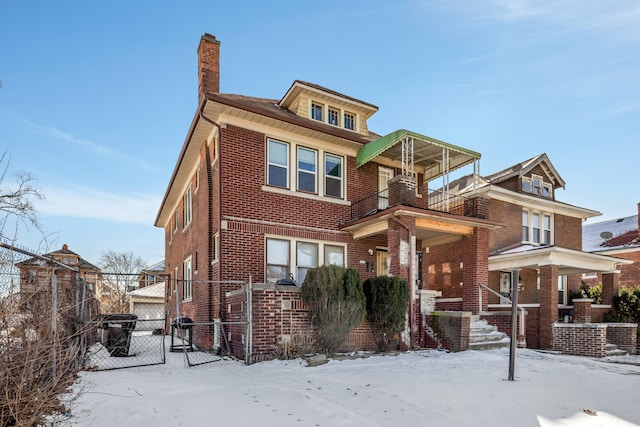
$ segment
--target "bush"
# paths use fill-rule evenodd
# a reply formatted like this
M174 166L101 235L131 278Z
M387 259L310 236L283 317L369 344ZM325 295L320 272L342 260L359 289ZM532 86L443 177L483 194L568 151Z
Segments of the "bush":
M406 322L406 314L410 299L408 282L397 277L385 276L380 276L368 279L363 283L363 288L366 298L367 319L369 320L376 342L378 350L383 352L388 350L399 343L399 334L404 330Z
M311 321L317 330L317 345L329 355L333 355L340 344L344 342L351 329L361 324L365 316L365 299L357 270L353 268L345 268L332 265L328 265L309 270L302 285L302 295L304 303L308 305L310 310Z
M602 304L602 286L601 282L596 285L590 287L583 281L580 288L578 291L569 291L568 298L570 305L573 299L577 299L588 298L593 300L593 304Z
M636 287L632 288L620 288L618 293L614 298L614 306L617 312L617 321L622 322L631 322L636 323L640 322L640 287Z

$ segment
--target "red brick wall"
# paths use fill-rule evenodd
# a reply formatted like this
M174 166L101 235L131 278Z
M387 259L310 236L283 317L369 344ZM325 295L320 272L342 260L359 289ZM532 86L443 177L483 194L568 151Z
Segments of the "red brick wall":
M428 284L427 289L438 290L442 291L442 298L455 298L462 297L462 288L463 276L460 264L462 261L462 241L460 241L442 245L430 247L427 256L429 265L427 271L423 266L423 272L428 271L428 276L426 280Z
M613 344L617 345L619 349L627 351L630 354L637 354L638 345L637 338L637 333L638 325L629 323L607 323L607 342Z
M486 310L488 299L488 291L479 285L488 286L488 252L489 230L482 228L475 228L472 236L464 236L462 240L463 268L463 310L475 313Z
M582 251L582 223L581 219L557 214L554 217L554 242L556 246Z
M593 357L603 357L606 355L607 333L607 325L599 323L583 324L558 323L553 326L553 350L560 351L565 354Z
M490 200L489 205L489 219L496 221L500 221L505 227L497 230L491 230L489 238L489 251L491 252L518 245L522 240L522 207L514 204L496 200Z
M620 271L619 276L619 286L630 288L640 286L640 249L633 252L614 253L610 256L631 260L635 263L628 265L618 265L617 269ZM589 286L593 286L599 283L603 283L603 278L601 273L598 273L596 277L590 278L584 280Z
M434 311L433 312L422 315L422 324L420 329L419 340L422 346L429 348L437 348L441 347L451 351L461 351L468 350L470 337L470 321L471 317L469 312L456 312ZM433 335L428 331L432 331Z

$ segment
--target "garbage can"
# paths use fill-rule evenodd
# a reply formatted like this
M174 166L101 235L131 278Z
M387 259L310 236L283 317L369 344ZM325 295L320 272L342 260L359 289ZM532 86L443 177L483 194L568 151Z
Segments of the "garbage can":
M176 317L171 323L171 343L170 350L171 352L184 351L192 351L193 349L192 343L193 325L193 320L187 317L181 316L183 317ZM174 344L174 337L178 338L181 342L178 344Z
M102 320L99 327L103 329L101 342L109 352L111 357L125 357L129 355L132 331L134 330L138 316L131 314L106 314L102 316Z

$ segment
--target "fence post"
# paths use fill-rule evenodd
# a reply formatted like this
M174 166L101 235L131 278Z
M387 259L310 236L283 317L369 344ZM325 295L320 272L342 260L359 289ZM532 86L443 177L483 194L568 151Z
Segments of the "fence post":
M56 349L57 341L57 316L58 294L58 284L57 279L56 270L54 267L52 270L51 282L52 290L52 308L51 312L52 318L51 322L52 332L52 374L52 379L55 379L57 375L57 353Z
M246 355L245 363L248 365L252 364L252 275L249 275L249 279L247 289L248 294L247 295L247 347L245 351Z

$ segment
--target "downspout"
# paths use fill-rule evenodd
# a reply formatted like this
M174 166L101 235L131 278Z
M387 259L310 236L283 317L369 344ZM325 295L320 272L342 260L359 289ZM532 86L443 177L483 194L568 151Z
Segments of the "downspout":
M415 251L415 246L411 240L412 236L411 231L409 226L394 215L390 217L407 230L408 238L408 242L410 246L409 263L409 290L410 294L409 317L409 333L410 345L412 345L414 341L413 336L414 332L413 330L414 318L415 306L414 308L415 286L413 274L413 267Z
M212 171L210 151L207 146L206 151L206 165L208 185L208 254L207 258L208 268L208 280L210 285L209 296L209 321L211 321L213 316L212 297L211 287L213 286L213 270L212 266L213 260L213 255L212 250L214 242L213 232L213 192ZM218 131L218 142L221 143L221 126L214 121L206 117L203 113L203 108L200 111L200 118L217 127ZM218 283L218 318L221 319L222 312L221 295L222 297L221 283ZM222 163L220 160L220 154L221 150L218 150L218 163L219 187L221 187L221 169ZM219 194L218 201L218 214L221 219L222 198Z

